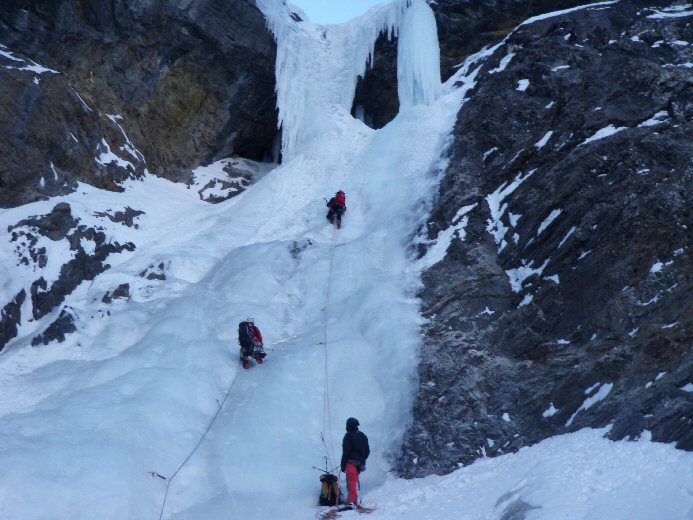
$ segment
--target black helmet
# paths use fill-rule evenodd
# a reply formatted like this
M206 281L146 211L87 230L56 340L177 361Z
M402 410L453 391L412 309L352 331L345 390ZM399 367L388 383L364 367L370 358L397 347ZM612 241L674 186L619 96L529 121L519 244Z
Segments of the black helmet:
M346 424L346 429L347 431L351 431L356 430L359 425L359 421L356 419L352 417L351 417L347 419Z

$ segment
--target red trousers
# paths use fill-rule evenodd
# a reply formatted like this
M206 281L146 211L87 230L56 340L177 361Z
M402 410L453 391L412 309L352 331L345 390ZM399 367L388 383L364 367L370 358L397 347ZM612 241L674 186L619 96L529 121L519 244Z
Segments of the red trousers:
M357 491L358 485L359 475L358 471L356 467L353 463L347 462L346 465L346 475L348 495L347 496L347 503L357 503Z

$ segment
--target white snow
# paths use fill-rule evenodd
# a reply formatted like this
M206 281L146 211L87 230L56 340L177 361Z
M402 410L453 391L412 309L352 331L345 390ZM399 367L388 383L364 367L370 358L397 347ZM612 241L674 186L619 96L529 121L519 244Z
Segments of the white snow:
M557 66L552 68L551 70L554 72L556 72L562 70L568 69L571 67L568 65L560 65L562 66Z
M246 187L252 182L258 181L277 165L273 163L261 163L238 157L230 159L222 159L208 165L198 167L192 171L193 179L191 184L204 200L210 197L228 198ZM242 174L237 176L232 176L224 170L229 167Z
M124 119L119 115L106 115L106 117L112 121L118 128L122 135L125 140L125 144L119 148L120 150L125 152L136 160L140 160L144 161L143 155L137 150L127 134L126 133L118 121Z
M506 271L513 292L519 292L523 290L523 284L526 279L533 275L541 276L541 275L549 262L548 258L541 266L535 268L533 260L527 265L523 259L520 267L507 270Z
M679 388L682 390L688 392L693 392L693 383L688 383L682 387Z
M220 518L301 520L315 517L319 474L311 467L336 463L345 417L357 416L374 449L360 489L366 505L377 507L370 520L415 520L509 518L520 499L532 506L527 518L683 519L693 507L693 499L683 485L693 469L692 454L643 439L629 443L604 440L604 430L585 430L545 441L515 454L480 460L447 476L413 480L396 479L390 471L410 415L420 353L419 272L427 264L411 258L411 236L428 215L457 113L487 51L470 58L434 101L405 107L388 126L375 132L349 115L357 69L362 71L379 28L400 29L405 8L382 6L342 27L288 22L289 5L278 0L260 1L278 40L278 94L286 140L284 164L258 176L248 190L217 206L201 202L195 189L148 175L123 183L124 193L105 192L83 184L72 194L0 211L0 305L41 274L51 283L73 253L64 241L38 240L48 251L48 264L38 272L35 265L17 265L18 256L7 227L31 215L46 215L59 202L68 202L80 225L100 228L110 242L133 242L137 250L107 257L111 268L65 297L79 329L62 343L33 348L29 341L55 319L60 309L37 321L23 320L18 335L0 355L0 515L10 520L158 518L192 520ZM270 350L264 365L238 369L236 323L250 314L256 318ZM323 199L341 187L347 192L349 209L339 232L327 225ZM509 196L532 171L499 188L486 199L500 223ZM128 207L144 211L133 228L104 218ZM130 285L130 298L103 304L102 296L125 282ZM104 141L98 155L102 163L129 164ZM458 210L449 227L460 234L472 205ZM195 172L198 184L219 174L218 165ZM118 151L134 159L139 153L123 133L126 144ZM150 280L139 273L165 272L166 280ZM582 404L591 407L607 384ZM173 478L162 513L167 482L156 475ZM417 16L428 17L423 5L414 3ZM488 447L505 443L506 439L486 439ZM28 298L22 306L23 317L31 314ZM357 513L343 513L344 520L358 518ZM90 252L95 244L85 239L83 246ZM110 121L121 126L121 117L113 114ZM415 28L431 22L413 19Z
M34 349L27 342L57 316L25 324L0 359L2 461L0 484L3 516L10 518L153 518L162 506L165 482L146 472L171 476L196 443L230 387L229 398L204 443L171 483L164 518L213 518L221 510L244 519L313 516L317 475L310 467L322 464L324 432L328 458L334 463L346 416L358 416L375 449L363 479L364 491L383 484L388 475L390 454L397 450L406 425L415 386L419 344L418 270L409 255L410 236L425 216L444 162L443 152L466 90L473 84L463 68L457 78L464 86L450 87L433 103L404 107L393 123L376 132L349 116L350 101L342 106L316 88L311 114L297 114L301 148L239 196L213 207L200 201L195 190L146 175L143 181L126 181L124 194L105 192L81 185L75 194L0 212L0 241L8 243L7 226L30 214L46 214L58 201L67 201L84 225L103 226L110 240L136 243L137 251L108 257L112 269L75 290L66 300L79 317L79 331L62 343ZM362 30L354 26L344 33L345 48L316 68L309 67L318 31L307 28L285 54L297 53L295 65L306 65L294 83L310 91L322 78L341 85L358 45L346 37ZM254 315L272 349L264 366L238 371L235 325L246 315ZM350 202L343 229L337 233L325 221L324 197L343 187ZM135 230L94 214L113 213L127 206L144 211ZM101 303L102 296L124 282L130 283L130 300L108 306ZM104 139L96 158L103 163L128 164ZM2 280L4 302L33 278ZM21 273L11 248L2 247L3 272ZM167 280L150 280L138 274L163 264ZM329 414L323 422L325 375L329 376ZM266 484L279 474L290 476L268 491ZM51 259L65 261L70 252L49 251ZM464 207L453 224L463 226ZM361 366L355 375L342 367ZM327 347L323 337L323 318L327 327ZM328 132L315 131L323 122Z
M693 4L685 4L681 5L673 5L667 8L659 9L651 8L649 9L655 13L646 17L652 19L656 19L677 18L682 17L693 16L693 10L690 10Z
M533 298L533 295L528 293L524 296L522 301L518 304L518 308L528 305L532 302Z
M587 395L591 393L597 388L599 387L601 383L597 382L599 383L596 383L587 388L584 392L585 395Z
M487 230L495 239L500 251L504 248L505 244L503 239L508 229L502 221L502 217L508 208L508 204L504 201L510 195L528 178L536 171L534 169L523 176L520 172L511 183L504 183L500 186L492 193L486 196L486 200L490 210L490 218L487 224Z
M522 79L518 81L516 90L522 92L526 91L530 83L528 79Z
M492 148L484 152L482 161L483 160L485 162L488 156L492 154L494 152L498 150L498 148L496 147L492 147Z
M93 111L74 88L70 85L69 84L70 88L71 89L81 103L84 108L90 112L94 112Z
M560 242L558 247L560 248L576 230L577 229L574 225L568 232L565 236Z
M0 49L0 56L16 62L23 63L23 66L14 66L4 65L3 68L11 69L30 72L37 74L51 73L55 74L59 74L59 72L40 65L29 59L15 57L12 52ZM8 48L2 45L2 49L6 49ZM34 82L36 82L36 78L34 78Z
M593 9L598 7L609 6L618 3L618 0L610 0L612 1L599 2L565 9L546 13L532 17L521 23L519 27L559 16L584 9ZM571 34L567 34L565 39L569 38Z
M664 123L668 115L668 111L660 111L656 113L651 118L639 124L638 127L646 127L653 126Z
M553 402L551 402L548 408L542 414L543 417L550 417L556 414L559 410L555 408Z
M500 60L498 67L495 68L489 71L489 74L493 74L501 72L505 70L510 62L513 58L515 55L515 53L509 53Z
M604 399L610 392L613 388L613 383L605 383L600 386L596 393L586 399L576 411L568 420L564 426L569 427L577 415L580 411L588 409L598 402ZM595 386L592 386L585 391L586 396L594 390Z
M100 146L97 152L100 152L99 156L94 158L97 163L106 166L115 163L117 166L135 171L135 168L133 164L118 156L114 153L112 151L109 144L102 138Z
M429 245L425 255L415 265L421 269L426 269L434 265L444 259L450 244L453 238L457 236L460 240L464 240L466 235L465 229L468 222L468 213L478 205L474 204L460 208L453 219L451 224L448 228L441 230L433 243Z
M535 147L540 148L544 147L546 145L553 134L553 131L548 131L536 144L535 142Z
M378 508L367 518L374 520L460 520L525 518L535 520L565 519L570 520L649 520L654 519L685 520L693 504L693 498L687 491L691 473L690 454L674 449L672 445L654 444L646 440L612 442L603 438L604 430L586 430L550 439L512 455L482 459L447 476L431 476L424 479L404 480L391 479L386 485L366 496L367 504ZM354 520L365 517L357 514L343 514L343 520ZM526 511L518 517L516 511Z
M582 146L594 141L606 138L626 129L628 127L614 127L613 125L609 125L606 127L601 129L596 132L590 137L577 146Z
M562 209L554 209L546 218L539 226L537 232L537 236L541 234L544 230L548 228L553 221L562 213Z

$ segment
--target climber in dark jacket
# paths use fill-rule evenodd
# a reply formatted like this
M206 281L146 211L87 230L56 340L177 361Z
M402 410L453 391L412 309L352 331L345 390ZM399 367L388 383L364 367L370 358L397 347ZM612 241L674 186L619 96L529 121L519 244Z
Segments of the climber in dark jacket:
M327 220L333 224L336 222L337 229L341 228L341 222L342 216L346 210L345 191L339 190L326 204L329 210L326 216Z
M370 454L370 450L367 436L358 429L359 424L358 420L352 417L346 420L346 432L342 444L341 471L346 473L348 494L347 499L347 504L355 508L357 501L357 490L359 477L359 473L365 470L365 466L366 460Z

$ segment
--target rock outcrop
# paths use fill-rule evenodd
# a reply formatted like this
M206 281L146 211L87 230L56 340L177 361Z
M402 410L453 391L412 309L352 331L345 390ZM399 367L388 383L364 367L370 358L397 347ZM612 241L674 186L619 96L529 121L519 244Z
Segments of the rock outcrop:
M13 207L74 191L80 181L106 190L121 191L123 180L140 178L147 172L176 181L190 182L193 168L234 156L229 162L244 164L271 158L277 125L274 68L277 47L254 0L203 0L194 2L138 0L60 0L48 3L8 0L0 12L0 176L0 207ZM48 215L38 215L11 225L8 232L18 260L36 273L10 301L0 302L0 350L17 335L19 324L51 315L83 281L90 280L110 267L106 260L111 254L134 249L134 244L113 242L99 225L88 227L72 215L69 204L61 202ZM241 192L252 180L252 175L229 171L205 182L212 186L228 184L228 189L200 190L200 199L216 203ZM54 322L32 340L33 346L61 340L74 329L75 312L64 306ZM41 275L47 261L46 240L65 243L57 249L70 252L53 278ZM135 220L146 208L127 208L112 215L97 211L94 216L137 228ZM31 315L22 316L22 309L31 309ZM123 297L115 293L107 298ZM28 297L32 305L23 305Z
M466 57L478 51L483 47L496 44L522 21L536 15L590 3L578 0L484 0L472 2L457 0L437 0L429 2L435 14L440 45L442 81L445 81L452 76ZM362 120L370 127L380 129L395 118L399 110L397 95L397 37L390 38L382 33L375 45L374 57L363 78L359 78L352 110L352 114Z
M121 244L116 241L111 241L101 229L80 224L80 219L73 217L70 205L64 202L56 205L50 213L25 219L10 227L11 240L18 263L33 267L37 273L41 273L47 262L48 251L45 245L41 245L40 239L46 238L53 242L64 241L68 244L70 256L61 267L55 280L47 281L42 275L33 281L29 289L31 301L32 316L21 316L21 306L26 296L25 291L21 291L14 300L4 307L0 321L0 351L16 334L18 325L22 319L38 320L49 314L64 301L66 296L70 294L85 280L91 280L110 267L106 260L111 254L135 250L135 245L129 242ZM75 331L72 311L64 308L56 320L41 334L32 340L32 345L45 344L53 340L63 341L66 334Z
M441 240L454 228L445 258L423 274L424 349L420 369L420 386L398 470L406 477L448 472L477 458L509 452L551 436L586 427L609 427L609 438L636 438L648 431L654 441L671 442L681 449L693 450L693 395L690 391L693 335L693 216L693 78L692 11L684 6L623 1L579 10L518 27L483 64L474 87L458 116L449 162L425 235L429 241ZM441 0L436 9L452 3Z
M187 181L193 168L234 154L258 161L271 156L277 120L274 91L275 44L253 0L203 0L192 3L178 1L66 0L44 3L8 0L0 13L0 130L5 138L0 143L0 207L9 207L73 191L77 181L116 191L124 179L141 176L145 170L172 180Z

